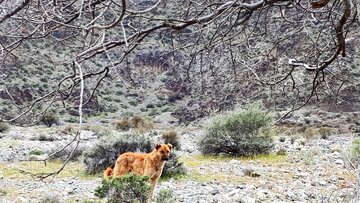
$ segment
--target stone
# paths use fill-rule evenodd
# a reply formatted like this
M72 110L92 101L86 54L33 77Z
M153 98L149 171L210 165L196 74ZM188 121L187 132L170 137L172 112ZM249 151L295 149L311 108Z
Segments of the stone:
M334 163L338 165L343 165L344 163L342 159L337 159L337 161L336 159Z
M217 189L213 189L208 192L213 195L220 194L220 191Z

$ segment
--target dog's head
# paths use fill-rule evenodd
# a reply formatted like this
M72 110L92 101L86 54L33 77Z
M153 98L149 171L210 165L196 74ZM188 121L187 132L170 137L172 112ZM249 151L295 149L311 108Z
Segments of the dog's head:
M157 144L155 147L156 151L159 155L160 157L161 155L161 160L166 161L169 159L171 152L171 151L173 148L174 147L170 144Z

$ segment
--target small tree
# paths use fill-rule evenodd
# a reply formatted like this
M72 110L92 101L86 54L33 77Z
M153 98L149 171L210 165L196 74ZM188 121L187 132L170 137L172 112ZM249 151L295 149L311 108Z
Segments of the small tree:
M224 153L234 155L242 155L249 156L261 153L267 153L272 148L273 144L272 138L268 136L260 135L260 129L268 126L272 121L272 116L267 112L263 108L258 102L245 107L244 109L236 108L233 112L215 117L207 128L206 136L200 141L199 145L200 149L203 154L215 154Z

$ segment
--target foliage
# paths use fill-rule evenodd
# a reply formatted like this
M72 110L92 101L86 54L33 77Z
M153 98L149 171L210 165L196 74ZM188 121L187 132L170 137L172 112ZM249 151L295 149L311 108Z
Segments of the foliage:
M59 121L58 117L55 112L51 111L49 111L45 113L42 117L40 121L48 127L50 127L54 124L58 125Z
M138 115L134 115L129 118L126 117L121 119L117 121L114 121L113 124L117 130L119 130L126 131L130 129L136 129L142 132L152 129L154 127L154 123L149 119Z
M129 130L130 126L128 119L129 118L124 118L113 122L113 124L117 130L122 130L124 131Z
M41 199L39 203L59 203L61 202L57 196L45 196L45 197Z
M182 162L179 161L179 157L177 156L176 152L173 151L170 156L168 161L166 161L161 178L167 178L174 177L178 175L182 175L186 174L186 170Z
M30 155L42 155L43 153L43 151L35 149L35 150L30 151L29 154Z
M54 138L50 136L48 136L44 134L40 134L37 139L40 141L54 141Z
M350 149L350 159L354 166L357 166L359 161L360 153L360 137L356 137L358 138L354 138L351 144Z
M264 110L259 103L253 103L255 104L247 105L244 109L238 108L233 111L233 112L215 117L207 128L206 134L202 139L199 144L200 149L203 154L218 154L223 153L233 155L241 155L250 156L258 154L267 153L273 146L273 139L269 136L259 134L261 128L268 127L272 120L272 116Z
M149 177L145 176L139 176L132 174L127 174L124 176L118 177L107 180L102 180L102 185L98 187L95 191L95 195L101 198L107 197L107 202L112 203L119 203L117 202L126 203L130 203L135 202L146 203L147 197L148 199L148 194L150 190Z
M164 141L164 143L168 143L172 144L172 146L176 149L180 149L180 144L179 137L176 131L172 130L168 130L170 131L166 131L162 133L162 137Z
M156 203L172 203L177 202L176 198L175 198L173 193L172 190L168 189L161 189L157 195L156 199Z
M327 136L328 138L331 134L331 129L327 127L321 127L318 131L321 136L322 139L327 139Z
M0 133L2 133L8 130L9 129L9 125L7 123L1 122L0 123Z
M87 173L94 174L98 172L103 171L106 167L115 165L115 160L118 158L119 154L130 151L136 152L137 151L144 152L146 153L151 151L153 147L150 141L147 137L133 133L128 133L126 134L113 134L106 136L101 137L96 145L84 153L84 161L86 165L86 169Z
M309 127L305 129L304 134L305 138L310 139L314 137L315 133L313 128L311 128Z

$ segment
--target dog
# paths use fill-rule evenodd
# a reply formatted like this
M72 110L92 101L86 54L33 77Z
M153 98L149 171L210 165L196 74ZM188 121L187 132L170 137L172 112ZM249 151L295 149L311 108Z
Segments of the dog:
M148 202L151 202L152 200L154 189L162 173L165 163L169 159L173 146L170 144L157 144L152 152L148 153L141 153L143 154L138 153L128 152L121 154L116 160L114 169L108 167L104 172L104 178L107 179L112 176L113 177L121 176L127 173L133 173L137 175L146 176L150 177L151 184L151 188L149 194Z

